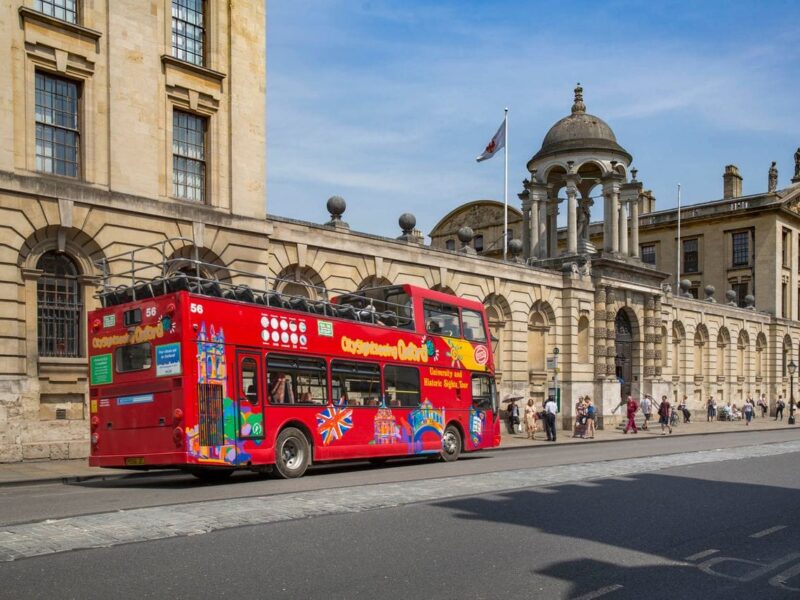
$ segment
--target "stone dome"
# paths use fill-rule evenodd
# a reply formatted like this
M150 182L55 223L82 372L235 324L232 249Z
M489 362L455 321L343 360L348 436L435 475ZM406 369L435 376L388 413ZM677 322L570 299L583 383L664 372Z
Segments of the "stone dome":
M607 123L598 117L587 113L583 98L583 89L579 83L575 90L575 98L570 115L563 118L550 128L543 141L541 148L531 160L531 162L546 156L551 156L555 154L583 150L607 150L618 153L627 158L629 164L632 158L617 142L614 133Z

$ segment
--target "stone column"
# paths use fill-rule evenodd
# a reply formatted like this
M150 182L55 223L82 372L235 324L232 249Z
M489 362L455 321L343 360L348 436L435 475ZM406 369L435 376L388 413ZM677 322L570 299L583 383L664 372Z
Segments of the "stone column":
M603 186L603 193L605 201L604 222L604 249L608 252L619 253L620 230L619 223L619 197L621 176L615 173L610 173L602 178Z
M528 256L531 257L538 258L539 248L539 214L538 203L534 204L532 203L529 208L529 249Z
M616 344L615 346L616 330L615 322L616 314L616 309L615 305L616 299L616 294L613 288L607 286L606 297L606 374L609 379L614 379L616 375L615 368Z
M595 350L594 354L595 358L595 379L604 379L606 375L607 358L606 353L606 289L599 285L595 291L595 317L594 332Z
M538 199L539 221L539 240L538 257L541 259L547 258L548 252L548 203L544 197Z
M631 233L631 239L629 251L631 257L638 258L640 253L639 246L639 199L637 198L630 204L631 210L631 225L630 229Z
M619 200L619 189L617 185L612 185L610 201L610 214L607 218L611 221L611 230L610 234L611 238L611 252L615 253L619 253L619 233L620 229L619 224L619 215L620 211Z
M625 257L628 253L628 222L626 208L626 202L620 202L618 210L619 210L618 218L619 240L619 252Z
M549 241L548 255L550 258L557 256L557 226L558 204L558 199L554 198L548 203L550 206L548 220L548 243Z
M654 295L654 312L653 316L654 322L654 343L655 347L654 358L654 363L655 371L654 376L659 379L662 377L664 356L662 354L662 348L663 340L661 330L661 295Z
M650 380L655 374L655 357L654 312L655 302L654 297L648 295L645 299L644 324L644 378Z
M566 253L572 255L577 254L577 189L569 179L566 189L568 207L567 226L567 244Z

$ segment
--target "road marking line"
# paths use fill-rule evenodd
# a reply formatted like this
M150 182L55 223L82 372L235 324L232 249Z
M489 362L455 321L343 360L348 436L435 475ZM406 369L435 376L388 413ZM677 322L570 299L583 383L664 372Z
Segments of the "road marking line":
M685 557L684 561L685 560L697 560L716 553L720 551L716 549L710 549Z
M759 538L764 537L770 534L781 530L786 528L787 526L783 525L779 525L750 535L749 538Z
M576 598L573 600L592 600L594 599L623 588L624 586L620 584L614 584L597 590L586 594Z

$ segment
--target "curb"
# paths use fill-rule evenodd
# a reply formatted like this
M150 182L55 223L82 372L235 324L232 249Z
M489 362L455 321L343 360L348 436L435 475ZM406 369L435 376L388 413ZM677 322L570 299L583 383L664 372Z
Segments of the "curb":
M66 485L94 481L110 481L126 479L136 479L148 477L159 477L180 474L184 472L173 469L168 470L154 470L143 472L111 474L83 475L69 475L55 476L31 479L13 480L0 481L0 488L7 487L11 487L28 486L53 483L61 483Z

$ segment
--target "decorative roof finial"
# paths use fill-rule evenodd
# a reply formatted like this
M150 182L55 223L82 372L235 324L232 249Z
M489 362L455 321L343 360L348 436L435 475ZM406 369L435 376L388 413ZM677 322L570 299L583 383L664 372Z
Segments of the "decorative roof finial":
M583 101L583 89L578 81L576 88L574 90L574 103L572 107L572 114L585 113L586 109L585 105Z

